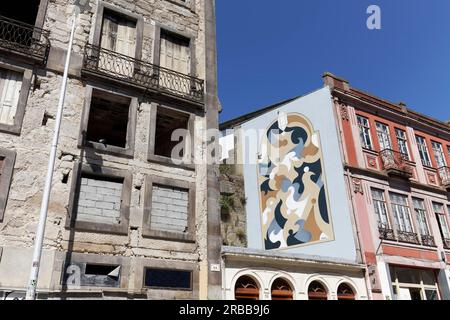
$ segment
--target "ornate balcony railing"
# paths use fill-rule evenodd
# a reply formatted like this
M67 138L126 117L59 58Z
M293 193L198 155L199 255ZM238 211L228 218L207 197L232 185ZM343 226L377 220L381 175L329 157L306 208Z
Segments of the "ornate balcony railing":
M422 245L430 247L434 247L436 246L435 241L433 236L429 235L421 235L421 237Z
M399 242L403 242L415 244L419 244L418 234L412 232L398 231L397 230L397 235L398 239Z
M104 77L117 81L124 82L142 89L179 97L199 103L203 103L204 93L204 84L203 80L168 69L109 50L87 43L84 54L83 72L93 74L97 76Z
M412 168L409 162L408 156L404 154L390 149L386 149L382 151L381 150L380 154L383 164L384 169L388 174L399 175L408 178L412 178Z
M442 184L446 189L450 189L450 167L445 166L438 169L439 176L441 180Z
M386 240L390 240L394 241L396 240L395 237L394 230L381 226L379 226L379 233L380 239Z
M444 246L446 249L450 249L450 239L447 238L443 238L443 242Z
M15 53L27 59L32 59L41 64L46 64L50 46L49 37L49 31L18 21L2 16L0 16L0 50Z

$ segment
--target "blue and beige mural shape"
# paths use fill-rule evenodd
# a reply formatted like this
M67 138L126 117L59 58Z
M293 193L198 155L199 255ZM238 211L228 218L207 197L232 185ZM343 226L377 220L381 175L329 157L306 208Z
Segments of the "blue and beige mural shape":
M329 207L329 202L321 150L319 133L314 131L313 127L309 120L300 114L296 113L282 114L272 123L266 131L261 144L258 162L258 184L260 188L260 201L263 243L266 250L284 249L302 245L307 245L334 240L334 235Z

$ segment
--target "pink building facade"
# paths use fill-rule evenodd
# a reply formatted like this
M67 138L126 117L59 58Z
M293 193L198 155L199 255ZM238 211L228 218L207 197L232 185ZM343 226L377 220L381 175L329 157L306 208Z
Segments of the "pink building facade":
M348 81L327 73L323 76L325 85L330 87L334 102L336 120L338 124L343 164L349 202L354 218L353 223L362 259L367 268L366 277L369 299L404 300L450 300L450 196L450 137L449 124L432 119L407 108L403 103L395 104L351 87Z

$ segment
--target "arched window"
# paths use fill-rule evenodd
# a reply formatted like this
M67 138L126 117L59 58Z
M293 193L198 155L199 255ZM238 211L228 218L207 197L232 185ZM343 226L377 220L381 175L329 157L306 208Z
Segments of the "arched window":
M259 300L259 288L257 284L251 277L247 276L241 276L237 281L235 287L235 299L238 300Z
M328 295L327 291L323 285L319 282L318 281L314 281L312 282L311 282L308 288L308 299L311 300L328 300Z
M286 280L279 278L273 282L271 290L271 294L272 300L293 300L293 290L289 283Z
M338 300L355 300L355 295L354 290L348 285L349 284L343 283L339 285L337 292L337 296Z

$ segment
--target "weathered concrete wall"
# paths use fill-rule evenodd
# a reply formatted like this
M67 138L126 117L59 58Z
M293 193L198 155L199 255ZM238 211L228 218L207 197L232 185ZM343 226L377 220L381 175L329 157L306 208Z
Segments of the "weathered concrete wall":
M151 100L131 91L139 100L135 138L134 156L130 158L108 155L91 149L81 150L77 145L87 82L79 77L84 45L93 39L97 1L90 0L91 9L81 14L75 34L75 54L72 59L65 106L63 117L44 242L43 267L53 266L53 275L43 277L38 284L40 289L60 291L61 267L67 251L87 254L92 253L100 257L115 256L125 258L130 263L129 274L123 276L134 278L134 274L143 271L134 263L156 259L173 266L183 262L192 263L198 271L198 265L207 259L206 179L207 165L199 165L193 170L147 162ZM73 6L62 0L49 0L44 28L50 30L51 50L47 69L39 70L35 73L26 108L22 131L19 136L0 133L0 147L17 151L17 155L8 203L3 221L0 221L0 247L4 248L0 263L0 289L13 288L23 290L26 286L42 194L61 82L61 75L69 33L68 20L73 11ZM72 172L75 161L130 171L133 176L130 209L130 228L127 236L77 231L65 228L72 180ZM143 208L145 193L144 183L145 174L196 183L195 244L146 238L142 236ZM151 62L155 35L155 25L159 24L174 30L193 35L195 43L196 76L204 80L206 71L204 49L204 0L195 0L195 10L170 1L142 0L137 1L111 0L109 4L144 17L142 59ZM205 136L206 121L203 114L198 113L195 118L195 131L200 138ZM204 159L206 155L204 143L197 138L194 151L198 159ZM135 287L137 282L129 280L128 292L141 292L142 287ZM88 82L92 85L114 90L111 86L104 83ZM170 292L165 296L176 297L178 293Z

